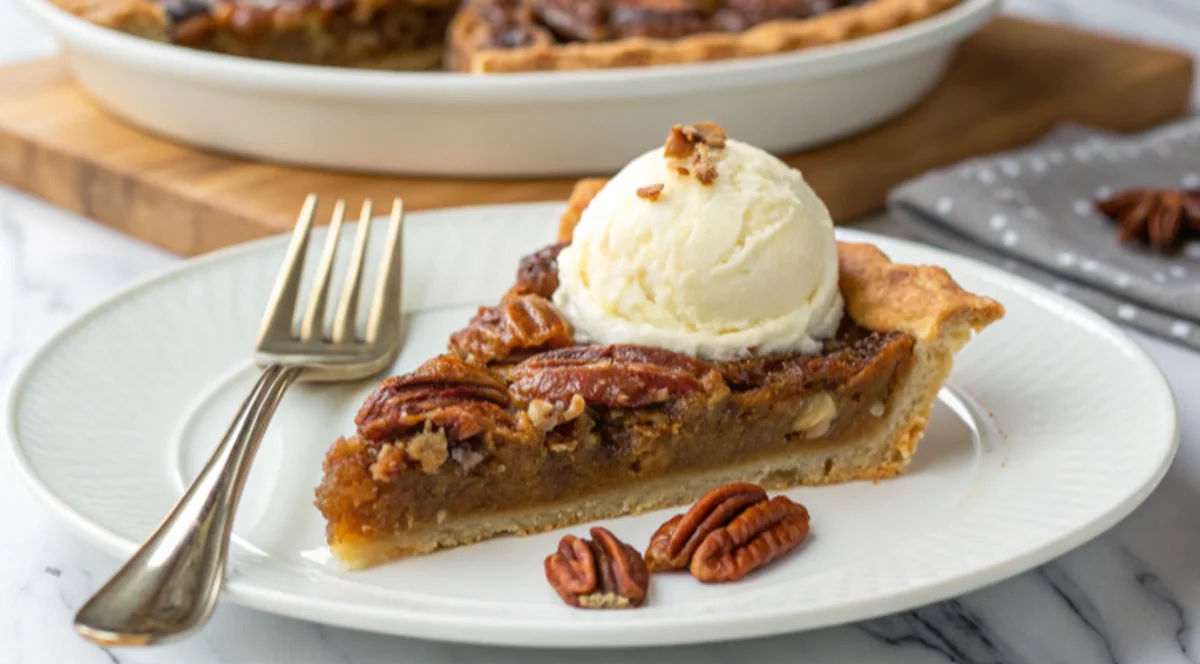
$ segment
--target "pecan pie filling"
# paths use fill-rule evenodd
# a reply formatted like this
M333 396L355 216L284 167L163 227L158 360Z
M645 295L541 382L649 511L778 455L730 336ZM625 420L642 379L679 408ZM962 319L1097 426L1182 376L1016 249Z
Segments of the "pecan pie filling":
M365 541L402 529L432 528L446 520L524 509L618 491L623 487L720 468L758 463L802 446L834 448L882 426L885 404L910 367L915 339L903 332L873 332L848 319L820 355L778 355L712 363L663 349L635 345L573 346L570 328L547 298L557 285L554 260L560 244L523 260L517 282L497 307L483 307L467 327L452 336L449 353L433 359L410 374L387 379L366 399L356 419L357 434L337 441L326 457L324 479L317 491L317 504L328 520L331 544ZM843 481L831 456L815 483Z

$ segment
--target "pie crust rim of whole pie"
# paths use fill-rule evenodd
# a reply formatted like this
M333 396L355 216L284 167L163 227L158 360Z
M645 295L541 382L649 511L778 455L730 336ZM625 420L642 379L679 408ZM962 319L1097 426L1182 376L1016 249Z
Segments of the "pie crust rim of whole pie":
M317 505L327 518L330 549L346 568L370 567L397 558L468 544L503 534L532 534L575 524L685 504L695 500L715 486L732 481L752 481L771 489L889 478L905 471L928 422L929 413L951 368L953 355L977 332L1003 316L1004 308L992 299L967 293L941 267L894 264L872 244L839 243L840 283L849 317L868 330L907 335L911 340L911 359L897 385L888 388L886 407L864 427L862 437L840 446L803 445L769 460L716 468L693 474L667 475L639 484L525 508L477 513L449 514L435 498L423 498L438 508L436 520L403 523L398 514L389 527L360 527L353 511L377 509L370 502L385 496L394 477L376 475L378 457L366 453L364 441L356 436L335 442L326 459L324 480L317 490ZM605 181L580 180L560 221L559 240L569 240L580 214ZM444 451L428 471L421 467L411 472L455 472ZM369 500L360 486L350 491L346 478L368 485ZM834 453L841 455L831 474L828 460ZM342 493L354 495L352 508Z
M174 19L171 11L153 0L48 0L51 4L93 24L154 41L242 57L301 64L404 71L448 70L475 73L492 73L619 68L679 64L769 55L869 36L923 20L963 2L959 0L867 0L865 4L839 8L808 17L770 20L737 32L700 32L672 39L620 38L608 41L559 43L507 48L481 46L478 34L489 27L473 0L468 0L454 13L427 20L436 26L450 24L447 30L424 28L415 44L392 49L361 46L387 32L371 26L372 11L451 12L456 0L298 0L289 3L257 4L243 0L215 0L210 8ZM330 16L341 16L353 34L350 38L329 28ZM195 0L177 0L185 5Z

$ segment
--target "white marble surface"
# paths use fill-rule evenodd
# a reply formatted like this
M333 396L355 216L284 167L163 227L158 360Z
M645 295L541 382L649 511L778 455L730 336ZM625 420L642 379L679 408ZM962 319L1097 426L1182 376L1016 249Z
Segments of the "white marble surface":
M7 455L0 459L0 661L6 664L63 664L167 662L172 664L442 662L737 662L764 661L1002 664L1173 664L1200 660L1200 549L1200 356L1146 337L1133 336L1162 366L1177 393L1181 409L1182 444L1178 458L1160 488L1136 512L1109 533L1038 570L959 599L867 623L785 637L685 648L580 653L457 646L371 635L297 622L227 605L220 606L212 623L189 641L159 649L103 651L75 636L70 627L71 614L116 564L69 534L22 488ZM126 283L169 266L178 259L0 186L0 398L18 366L47 336L66 321ZM1163 42L1200 53L1200 0L1012 0L1010 10ZM0 0L0 63L52 52L53 42L24 22L8 0Z

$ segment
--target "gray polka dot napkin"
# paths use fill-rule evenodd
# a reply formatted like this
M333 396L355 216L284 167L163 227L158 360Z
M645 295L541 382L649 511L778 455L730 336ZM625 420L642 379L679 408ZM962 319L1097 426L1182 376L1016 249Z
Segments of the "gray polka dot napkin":
M968 161L947 169L932 172L894 188L889 198L890 211L925 241L997 265L1075 299L1121 323L1200 350L1200 241L1192 241L1178 254L1167 258L1138 244L1117 244L1114 223L1094 210L1093 201L1124 189L1138 186L1200 188L1200 115L1138 135L1119 136L1081 126L1064 126L1030 148Z

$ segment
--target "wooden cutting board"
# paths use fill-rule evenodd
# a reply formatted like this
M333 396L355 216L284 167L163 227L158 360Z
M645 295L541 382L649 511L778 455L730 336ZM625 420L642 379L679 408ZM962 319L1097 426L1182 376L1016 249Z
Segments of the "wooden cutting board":
M383 201L402 196L410 210L470 204L561 199L569 192L572 180L460 180L370 176L271 165L202 152L144 135L104 113L83 95L60 60L52 59L0 68L0 180L176 253L191 256L249 239L290 230L303 197L309 192L346 199L353 206L367 196ZM1183 114L1189 105L1192 61L1184 54L1054 26L1001 17L965 43L940 86L914 109L886 125L853 138L786 158L802 170L839 221L878 209L891 186L925 171L974 156L1029 143L1061 121L1073 120L1117 131L1130 131L1158 124Z

